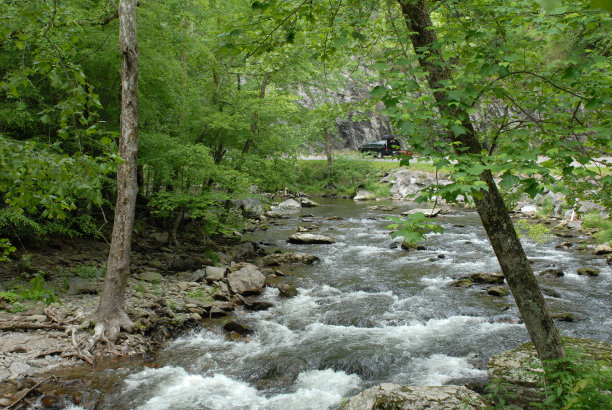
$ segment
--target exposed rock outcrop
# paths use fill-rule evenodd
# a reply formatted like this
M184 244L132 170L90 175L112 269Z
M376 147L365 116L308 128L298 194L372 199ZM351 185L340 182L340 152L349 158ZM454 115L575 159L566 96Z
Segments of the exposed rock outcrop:
M406 386L389 383L384 383L363 391L350 399L341 406L341 410L363 410L386 409L408 409L412 410L431 409L478 409L486 406L479 394L463 386L450 385L442 386L430 386L422 387Z

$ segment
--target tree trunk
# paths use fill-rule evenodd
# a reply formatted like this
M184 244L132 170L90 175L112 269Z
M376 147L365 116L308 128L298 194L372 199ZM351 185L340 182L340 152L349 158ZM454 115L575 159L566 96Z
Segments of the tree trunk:
M548 311L537 281L530 266L505 205L492 176L488 169L479 178L488 185L488 191L481 191L482 197L474 199L479 214L504 275L511 290L530 336L541 359L564 358L565 354L560 336ZM441 83L452 78L451 71L444 62L440 51L436 46L437 39L426 4L423 0L398 0L409 32L413 32L411 40L420 65L428 74L428 83L440 108L441 112L448 116L460 119L467 132L459 136L451 135L452 141L469 148L468 152L476 154L481 152L482 147L467 113L460 108L446 105L447 96ZM436 64L431 60L435 55Z
M119 37L120 50L122 55L121 86L121 107L119 153L124 162L119 165L117 175L117 197L113 230L104 285L100 298L100 303L95 315L97 321L93 342L106 339L113 341L117 339L121 329L131 331L134 325L125 312L125 293L130 266L131 241L135 215L135 207L138 190L137 179L138 119L138 47L136 27L136 14L137 0L119 0L119 18L120 22Z
M250 147L251 146L256 135L258 128L257 129L258 114L256 110L253 115L251 126L251 137L248 138L243 148L242 153L245 154L249 151ZM269 78L269 73L266 73L263 80L260 88L259 99L265 99L265 93Z
M329 169L331 169L333 165L332 145L331 138L331 134L327 128L324 129L325 145L325 150L327 161L327 165Z

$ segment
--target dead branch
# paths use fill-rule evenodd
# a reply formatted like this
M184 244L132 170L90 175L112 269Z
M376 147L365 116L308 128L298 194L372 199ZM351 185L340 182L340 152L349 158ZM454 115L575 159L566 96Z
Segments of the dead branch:
M37 388L44 383L51 379L52 379L56 380L56 376L50 376L40 381L30 388L23 391L18 394L19 396L14 402L5 408L5 410L11 409L13 408L24 399L31 392Z

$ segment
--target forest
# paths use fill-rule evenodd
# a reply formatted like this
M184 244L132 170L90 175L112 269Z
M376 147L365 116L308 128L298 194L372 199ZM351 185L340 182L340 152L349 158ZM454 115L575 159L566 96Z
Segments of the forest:
M228 276L256 267L237 258L222 259L250 233L274 230L278 198L292 197L309 207L307 197L340 200L368 190L377 199L393 198L388 181L398 168L425 172L433 177L407 198L425 208L462 206L477 214L488 246L510 291L528 341L544 364L546 393L537 405L546 408L604 408L610 401L612 347L599 347L598 360L586 365L559 330L529 252L513 215L518 202L546 197L563 199L553 208L567 210L598 243L596 256L612 254L612 171L612 3L607 0L516 0L504 2L485 0L166 0L1 0L0 5L0 301L2 331L41 329L72 331L71 358L93 364L106 354L118 354L120 342L133 347L140 335L152 336L154 326L134 315L130 299L146 279L136 282L135 264L146 264L147 251L198 256L195 264L174 271L198 272L198 268L228 266L220 278L185 281L209 283L204 289L192 289L184 313L213 317L213 300L250 307L252 291L237 292ZM77 242L100 250L92 275L86 263L61 268L96 283L99 295L87 316L70 321L48 307L62 302L59 287L71 288L73 278L40 269L31 258ZM402 217L391 216L385 225L411 246L447 230L419 213ZM355 151L368 139L380 139L391 133L412 154L377 162ZM12 317L39 299L47 325L21 325ZM176 335L190 326L206 326L191 317L163 324ZM504 406L502 387L496 389L474 407ZM258 396L243 405L255 408L302 408L284 405ZM597 279L609 297L610 258L604 257ZM385 129L355 137L347 129L369 128L377 120ZM27 401L10 394L5 406L25 406ZM257 245L252 250L265 260L273 254ZM167 235L152 249L147 241L158 234ZM319 364L318 371L349 369ZM158 271L168 276L172 257ZM314 407L327 408L342 404L333 400ZM207 404L208 408L230 408L236 404ZM374 384L360 372L362 388ZM179 311L164 304L170 318ZM571 336L597 338L574 330ZM7 355L0 364L10 366L12 359ZM222 281L230 286L224 298Z

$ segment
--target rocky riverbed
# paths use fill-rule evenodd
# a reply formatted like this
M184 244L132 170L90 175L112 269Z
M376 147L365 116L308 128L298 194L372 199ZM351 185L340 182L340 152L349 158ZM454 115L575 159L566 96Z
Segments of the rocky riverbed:
M106 351L102 350L97 353L125 357L150 357L163 342L191 328L208 327L229 340L246 341L253 330L250 325L234 318L231 313L236 309L258 311L272 308L274 304L257 298L265 286L277 287L281 296L294 297L297 292L291 281L287 282L284 271L287 264L311 264L320 262L319 257L301 252L275 253L275 247L266 247L265 241L244 241L210 248L189 240L179 247L169 245L168 233L142 228L137 231L132 269L133 274L128 283L127 310L137 326L137 332L123 335L116 345ZM107 248L106 243L94 241L68 241L55 244L39 252L17 255L17 262L4 266L0 279L0 291L14 288L14 280L25 272L31 276L45 271L45 287L54 287L62 303L23 305L23 311L0 314L0 325L3 332L0 342L0 383L2 390L1 405L26 404L40 388L29 390L55 369L70 367L89 361L103 360L102 356L89 357L82 350L92 330L88 320L97 306ZM566 241L559 246L581 246L579 224L551 220L550 224L558 237L563 236ZM306 216L297 228L300 238L312 238L319 226ZM284 208L293 210L313 205L307 201L295 201ZM372 205L372 211L394 212L396 207L388 205ZM283 219L261 221L261 226L284 223ZM464 279L476 284L483 287L480 277L471 276ZM489 290L500 283L491 282L484 285ZM333 241L314 241L328 247ZM335 236L331 227L325 235ZM278 217L283 215L271 213L268 217ZM343 226L342 218L338 218L338 226ZM77 404L82 398L72 399ZM230 315L228 319L214 320Z

